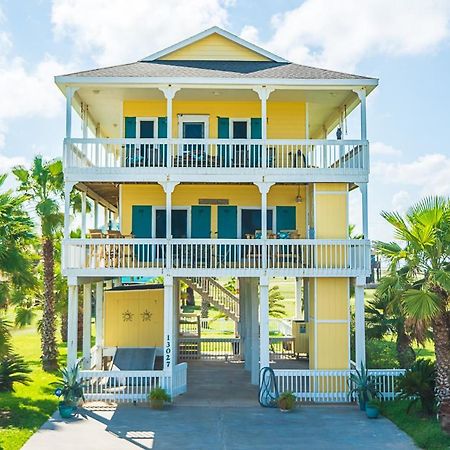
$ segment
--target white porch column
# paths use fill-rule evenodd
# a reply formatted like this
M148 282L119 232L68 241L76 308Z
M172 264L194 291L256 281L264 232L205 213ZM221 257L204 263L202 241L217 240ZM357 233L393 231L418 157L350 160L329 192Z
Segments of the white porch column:
M166 275L164 278L164 337L163 346L164 344L163 353L163 369L170 377L172 374L174 362L173 359L174 358L173 341L173 292L174 294L173 280L173 276Z
M77 343L78 321L78 287L76 277L74 280L68 279L68 327L67 350L67 365L69 368L74 367L77 361Z
M67 87L66 90L66 131L65 136L70 139L71 138L72 130L72 103L73 97L75 93L78 88L71 87Z
M104 297L103 282L101 281L96 283L96 315L95 319L96 335L96 341L95 341L97 349L96 358L96 369L101 371L102 367L103 347L103 334L104 330L103 317L103 309Z
M355 89L354 92L358 95L360 102L360 132L361 140L367 140L367 132L366 109L366 92L365 88L361 88L359 89Z
M241 333L241 345L243 346L244 360L244 368L247 370L251 370L251 325L252 327L250 311L251 313L251 300L249 296L249 278L243 277L239 277L239 287L240 309Z
M82 217L81 218L81 238L85 238L86 236L86 205L87 199L86 192L83 191L81 194L82 199L81 212Z
M259 368L260 353L259 338L260 339L258 313L259 299L258 290L259 278L249 278L248 296L251 301L250 319L251 321L251 361L251 380L252 384L259 385Z
M108 228L109 212L106 206L104 206L104 226L107 231Z
M263 86L259 86L253 89L258 95L261 101L261 124L262 126L261 131L261 135L263 143L262 162L262 167L267 167L267 153L266 149L267 131L267 101L270 95L275 89L271 87Z
M68 182L66 182L64 188L64 238L67 239L70 237L71 218L70 203L70 197L74 183Z
M98 229L99 227L99 216L98 205L99 207L98 201L95 201L94 204L94 229Z
M167 139L169 140L167 160L167 166L170 167L172 163L173 151L173 147L170 141L173 136L172 129L173 131L173 99L175 96L176 92L182 88L171 85L167 85L169 86L158 88L163 92L166 99L167 129Z
M295 318L299 319L303 317L304 319L304 306L303 309L303 313L302 310L303 297L302 292L302 278L300 277L295 277Z
M261 194L261 230L262 252L262 265L263 269L267 269L267 195L271 187L275 183L256 183Z
M164 190L166 195L166 238L167 242L166 257L166 269L170 269L172 265L171 243L172 235L171 219L172 215L172 194L175 188L178 183L177 182L173 182L167 181L169 182L164 182L160 183Z
M310 279L308 278L303 278L303 314L305 322L309 322L309 300L310 294L309 287Z
M365 319L364 312L365 308L364 297L364 279L356 278L355 295L355 353L356 365L359 370L362 362L366 366L365 338Z
M368 239L369 234L368 231L368 183L360 183L359 186L361 192L362 202L362 226L364 239Z
M91 347L91 310L92 306L91 299L91 283L87 283L83 285L83 337L82 344L83 362L82 364L85 369L91 369L91 359L90 355Z
M260 333L260 364L259 368L260 370L264 367L269 367L270 363L270 353L269 349L270 345L269 340L269 282L268 277L264 276L259 278L259 290L260 304L259 311Z

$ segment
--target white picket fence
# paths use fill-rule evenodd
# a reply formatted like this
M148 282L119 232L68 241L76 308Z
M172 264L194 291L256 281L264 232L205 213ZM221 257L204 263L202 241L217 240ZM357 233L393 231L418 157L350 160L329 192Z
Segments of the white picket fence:
M87 401L108 401L120 403L137 402L147 402L149 393L156 387L163 388L173 397L186 392L187 386L187 363L182 363L175 366L173 372L173 377L168 376L163 370L143 371L124 371L86 370L80 371L79 377L84 386L84 396Z
M348 402L354 400L349 397L349 377L352 372L351 370L292 370L278 369L274 371L279 392L284 392L289 391L294 393L298 400L303 402L334 403ZM381 395L381 400L391 400L395 398L398 393L396 389L395 378L404 373L404 369L375 369L368 372L376 379L376 383Z

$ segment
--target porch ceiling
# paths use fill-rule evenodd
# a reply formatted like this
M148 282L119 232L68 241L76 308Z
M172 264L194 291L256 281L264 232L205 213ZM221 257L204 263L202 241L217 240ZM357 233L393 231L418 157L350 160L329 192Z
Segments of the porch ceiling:
M99 123L102 133L107 137L116 138L122 136L122 105L125 100L142 100L165 101L163 93L157 88L106 87L92 86L87 86L79 89L76 94L76 107L79 111L81 102L88 104L92 129ZM337 110L345 104L349 113L358 105L357 95L349 89L345 90L339 89L303 90L293 89L277 89L271 95L268 101L292 102L297 101L309 103L309 118L311 137L315 138L317 134L321 132L323 125L330 127ZM199 89L189 88L183 88L177 92L174 101L212 101L217 102L226 101L259 101L257 94L249 87L244 89L218 88L212 86Z

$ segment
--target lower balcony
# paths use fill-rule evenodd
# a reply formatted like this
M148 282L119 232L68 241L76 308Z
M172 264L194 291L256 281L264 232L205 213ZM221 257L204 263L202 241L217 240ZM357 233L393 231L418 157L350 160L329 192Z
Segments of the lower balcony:
M370 240L276 239L261 240L255 239L179 239L97 238L90 239L69 239L64 241L64 273L68 276L157 276L168 272L175 276L260 276L263 271L271 276L324 277L351 277L368 276L370 271Z

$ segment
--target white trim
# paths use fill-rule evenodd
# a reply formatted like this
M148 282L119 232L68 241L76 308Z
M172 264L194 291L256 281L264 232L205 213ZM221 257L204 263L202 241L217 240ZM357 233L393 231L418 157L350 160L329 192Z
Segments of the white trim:
M324 320L317 319L317 323L324 324L347 324L348 322L348 320L336 319L322 319Z
M320 191L316 190L316 194L319 195L323 194L328 195L347 195L348 193L348 191Z
M229 137L230 139L234 139L233 130L233 123L236 122L246 122L247 124L247 139L251 139L251 119L249 118L229 118Z
M183 139L183 123L188 122L200 122L204 123L204 135L203 139L209 139L209 120L210 116L208 115L183 114L178 114L177 119L178 117L178 137Z
M187 235L186 239L190 239L191 237L191 206L174 206L172 205L171 209L172 211L177 210L186 210L187 212L187 229L186 231ZM152 210L152 238L155 239L156 237L156 210L159 210L166 211L166 207L158 205L156 206L153 205ZM165 238L160 238L163 239Z
M153 121L154 125L153 126L153 130L154 138L158 138L158 118L156 117L148 117L142 116L144 117L136 117L136 131L135 129L136 138L140 138L140 122L148 122Z
M314 367L317 371L318 359L318 349L317 345L318 339L318 325L317 327L318 321L317 317L318 305L318 298L317 293L318 289L317 284L317 278L314 278Z
M264 57L276 62L288 62L288 61L243 39L217 26L212 27L179 42L175 44L150 55L142 59L142 61L153 61L172 53L182 48L192 44L213 34L217 34Z

